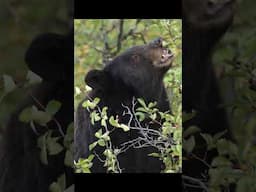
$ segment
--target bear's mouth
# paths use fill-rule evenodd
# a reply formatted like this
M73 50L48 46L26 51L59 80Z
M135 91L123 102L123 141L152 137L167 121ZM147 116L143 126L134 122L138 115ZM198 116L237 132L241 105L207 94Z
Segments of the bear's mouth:
M157 56L154 62L153 62L155 66L161 68L165 68L169 69L172 65L173 59L174 59L174 55L171 50L167 48L167 47L163 45L163 39L160 37L150 42L150 47L154 49L153 50L157 49L156 52L157 52ZM160 59L159 57L160 55Z
M164 48L162 52L162 53L159 65L161 67L167 66L171 66L172 62L174 58L174 54L169 50L170 49Z

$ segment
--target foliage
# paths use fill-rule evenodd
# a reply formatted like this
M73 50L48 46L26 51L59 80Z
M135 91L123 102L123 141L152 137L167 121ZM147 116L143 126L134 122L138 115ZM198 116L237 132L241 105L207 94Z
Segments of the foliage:
M229 141L220 141L219 145L223 146L226 151L220 150L217 144L218 153L221 157L226 156L228 151L228 158L225 157L228 164L222 167L219 165L213 170L211 170L211 185L219 186L220 184L216 178L221 171L227 179L225 184L227 188L231 186L230 183L237 183L236 191L256 191L255 181L256 179L256 150L255 146L256 130L256 79L256 59L255 55L256 51L255 30L256 25L253 20L256 18L255 11L251 6L255 2L251 0L240 0L238 3L238 9L235 16L234 23L229 32L225 36L219 48L214 61L223 68L223 74L220 80L220 84L222 88L223 95L228 95L225 105L227 108L233 134L236 140L236 144ZM233 92L232 96L228 93Z
M126 145L139 143L139 140L136 140L132 143L126 142L123 146L118 149L111 148L111 139L110 134L112 130L108 130L108 125L128 131L132 129L145 129L144 133L150 135L152 130L147 130L140 122L147 118L156 121L156 117L160 115L161 129L157 131L158 139L153 139L157 143L166 143L165 147L156 144L156 148L159 148L159 153L149 155L162 160L166 166L164 172L169 173L181 171L181 102L181 71L182 56L181 53L181 20L156 20L158 19L146 20L139 19L135 20L75 20L75 109L80 101L85 98L85 94L92 89L84 84L84 77L89 70L95 68L102 68L104 64L112 60L118 54L131 46L144 44L159 36L163 38L165 45L171 49L175 56L174 66L169 70L164 79L164 82L168 92L168 96L171 102L172 114L164 113L155 108L155 103L146 104L141 98L134 103L142 105L133 112L127 106L123 106L125 111L131 115L131 122L138 118L137 126L119 124L117 118L112 116L108 118L107 113L107 108L100 109L97 107L98 99L92 101L88 100L83 103L83 107L90 108L91 123L100 122L101 127L95 135L99 140L89 146L91 151L97 145L105 148L104 154L105 156L104 162L109 172L121 172L122 168L119 167L117 158L119 154L126 151ZM85 167L84 171L88 173L88 168L91 167L92 158L82 159L75 163L77 172L83 172L81 166ZM145 145L149 141L143 140Z
M181 156L182 150L181 144L182 138L181 120L167 112L164 113L155 108L156 102L151 102L147 105L142 98L136 100L134 99L131 108L123 105L124 109L124 115L128 115L130 117L128 125L122 124L118 122L118 118L114 118L113 116L109 117L107 112L108 108L106 107L100 109L97 105L99 102L99 98L96 98L92 101L86 101L83 103L83 107L90 111L91 123L100 122L100 127L94 136L99 139L90 145L88 150L92 151L98 145L104 148L105 159L99 159L104 162L104 167L107 167L107 172L122 173L122 167L119 166L118 157L119 154L127 152L131 147L141 149L152 146L158 150L158 152L149 154L147 155L160 159L165 165L164 173L173 173L180 172L182 160ZM113 149L110 134L119 128L126 132L133 130L139 130L142 134L138 137L132 140L129 140L121 144ZM75 162L76 172L90 173L90 168L93 166L92 161L94 159L94 155L90 155L87 159L81 159L77 162ZM148 126L152 123L157 123L160 127L159 129L155 129ZM145 128L142 123L147 118L149 122ZM112 130L111 127L115 127ZM139 106L136 104L139 103Z
M1 63L0 68L0 95L3 94L2 90L4 81L2 74L10 75L13 79L17 83L19 88L19 83L26 81L28 69L24 57L26 50L31 42L37 35L48 32L53 32L63 34L69 30L71 17L68 13L70 7L66 5L69 1L56 0L56 1L47 0L38 2L31 0L22 1L18 0L12 0L10 1L0 1L0 35L3 37L0 43L1 51L1 55L0 59ZM24 97L24 91L20 89L15 89L15 91L10 93L1 104L0 109L0 128L4 128L9 116L15 109L17 105Z
M54 116L59 110L62 104L58 101L54 100L49 101L47 105L43 106L31 93L29 96L39 107L34 105L26 107L20 112L19 117L19 121L25 124L28 124L29 126L38 137L37 142L37 146L40 150L40 159L43 164L48 165L48 156L54 156L60 154L61 152L65 152L64 164L69 167L73 167L73 142L74 124L71 122L67 128L66 135L63 131L63 128L58 121ZM1 96L0 105L4 98L9 94L13 92L18 88L23 89L30 88L31 85L40 83L41 79L36 75L29 70L27 74L27 79L18 87L11 76L7 75L3 75L4 84L4 88ZM64 190L66 186L65 181L65 173L57 179L57 182L53 182L49 187L50 192L59 192ZM54 122L59 133L57 134L60 136L53 136L53 130L48 129L47 123Z
M224 100L225 101L222 107L226 107L231 128L232 133L236 141L232 141L222 138L223 133L219 133L213 136L208 134L200 133L205 142L206 150L206 154L213 150L217 150L218 155L208 164L205 157L198 157L193 154L193 150L198 147L193 134L200 132L199 128L194 127L189 130L184 131L183 135L187 138L183 143L183 147L185 152L208 167L207 173L204 173L202 178L197 179L184 176L184 180L194 184L195 187L199 187L211 192L228 191L235 191L239 192L246 191L256 191L256 187L255 183L256 177L256 149L255 145L256 129L256 110L255 106L256 100L256 83L255 79L256 61L255 52L256 54L255 30L256 24L254 21L256 17L255 12L252 6L255 1L251 0L240 0L238 3L238 8L235 14L234 23L224 37L218 46L214 58L214 62L219 83Z

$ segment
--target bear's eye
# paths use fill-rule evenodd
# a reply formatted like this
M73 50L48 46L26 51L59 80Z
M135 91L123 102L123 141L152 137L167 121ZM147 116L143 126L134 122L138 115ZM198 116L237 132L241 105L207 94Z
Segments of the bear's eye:
M154 40L150 42L150 45L155 48L162 48L163 44L163 40L160 36L159 38L157 38Z
M163 43L162 38L158 38L156 44L156 46L162 48L162 41Z

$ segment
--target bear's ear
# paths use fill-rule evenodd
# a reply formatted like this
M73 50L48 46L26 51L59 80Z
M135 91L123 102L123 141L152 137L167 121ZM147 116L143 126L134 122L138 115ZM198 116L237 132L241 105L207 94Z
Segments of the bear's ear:
M63 35L60 35L52 33L48 33L39 36L34 39L30 45L26 52L25 59L26 63L27 63L30 70L37 74L45 80L50 81L58 81L62 79L67 76L67 73L70 69L72 72L73 60L73 52L71 48L73 43L70 43L67 37Z
M87 75L85 77L85 82L86 84L94 89L100 89L102 90L107 88L109 81L108 75L104 71L100 70L93 70L89 71Z

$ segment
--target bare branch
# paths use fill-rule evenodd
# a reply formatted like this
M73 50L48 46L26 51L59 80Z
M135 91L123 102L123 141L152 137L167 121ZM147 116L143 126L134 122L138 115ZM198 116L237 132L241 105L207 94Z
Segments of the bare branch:
M198 184L197 186L202 188L202 190L203 188L205 192L208 192L208 188L204 182L203 182L199 179L184 175L182 175L182 177L183 179L193 183ZM186 182L185 185L187 185ZM192 186L195 187L195 185Z
M56 118L52 117L52 119L55 123L57 126L60 133L62 137L65 137L65 135L60 124ZM30 97L44 110L46 110L46 108L42 105L38 99L34 97L31 93L29 93Z
M122 40L122 41L126 40L129 36L133 36L134 35L136 30L137 30L138 25L141 21L141 19L137 19L134 27L130 29L127 33L123 35Z
M105 161L102 159L101 158L94 150L94 155L97 157L100 162L104 163Z
M161 128L163 126L160 121L153 122L158 124L160 128L160 130L154 129L155 128L150 128L150 125L144 125L145 121L143 121L143 126L142 124L139 120L136 115L136 111L137 101L135 97L133 97L131 106L127 106L123 104L121 104L124 109L122 116L124 116L128 115L128 121L127 125L131 131L137 131L135 132L139 134L138 135L137 137L131 140L129 140L120 144L117 152L116 152L112 148L112 144L111 139L108 141L106 141L106 148L111 150L112 152L113 150L116 157L116 163L115 168L118 169L113 171L123 172L122 171L122 170L120 167L117 157L120 154L125 152L131 148L138 149L142 148L151 147L155 148L161 154L163 154L167 149L173 145L176 145L175 141L170 137L171 138L162 135ZM96 109L100 114L101 118L103 116L102 111L98 105L97 104ZM108 125L105 128L105 132L109 132L108 128L112 127ZM91 97L89 99L92 101ZM114 128L111 132L115 130ZM150 120L150 118L147 119Z
M211 168L211 165L210 165L203 159L199 157L192 153L191 152L192 157L193 157L201 162L206 166L209 168Z
M124 20L122 19L121 18L119 25L119 32L117 42L117 48L115 53L117 53L121 50L122 44L123 29L124 24Z

